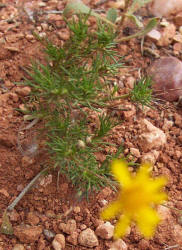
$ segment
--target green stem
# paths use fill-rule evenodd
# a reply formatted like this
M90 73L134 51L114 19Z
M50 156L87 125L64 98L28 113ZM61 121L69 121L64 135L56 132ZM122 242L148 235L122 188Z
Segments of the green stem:
M132 0L126 0L125 3L125 7L123 13L124 13L122 18L121 19L120 23L118 25L118 29L120 32L122 25L123 27L124 22L126 18L126 14L129 6L130 5L130 1Z

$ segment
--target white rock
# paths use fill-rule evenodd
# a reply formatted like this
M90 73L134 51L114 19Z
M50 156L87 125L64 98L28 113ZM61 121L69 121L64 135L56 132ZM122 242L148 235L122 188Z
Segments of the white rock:
M174 122L165 118L164 121L163 127L161 128L165 131L168 130L173 126Z
M24 246L21 244L16 244L13 248L12 250L25 250Z
M182 26L180 26L179 29L180 34L182 34Z
M108 204L108 201L104 199L103 198L100 202L99 200L99 203L102 207Z
M166 142L166 136L164 132L158 128L153 125L152 123L145 119L144 118L142 122L143 126L143 129L144 133L142 133L139 137L138 143L141 148L144 152L147 152L151 150L152 149L160 149Z
M155 42L155 41L159 41L161 37L161 33L155 29L151 30L148 34L147 32L147 38L148 38Z
M176 34L176 26L172 23L169 24L169 25L165 27L161 33L161 38L157 41L157 45L162 46L167 46L172 43L172 41L174 37Z
M157 212L162 221L170 221L172 219L172 215L170 209L169 208L162 205L159 205L157 209Z
M65 233L70 234L71 234L76 231L77 226L76 225L76 221L72 219L71 219L69 220L68 220L67 224L63 223L60 223L59 225L59 229Z
M133 89L135 81L135 78L132 76L130 76L126 79L125 86L131 89Z
M160 153L160 152L156 150L153 150L149 152L142 155L142 162L148 162L152 164L153 165L154 165Z
M130 148L130 153L134 156L138 158L141 156L140 153L140 151L136 148Z
M57 234L52 242L52 247L53 245L54 250L61 250L65 248L65 238L63 234Z
M99 245L98 239L97 238L94 232L94 231L89 228L87 228L87 229L81 232L78 238L79 244L86 247L95 247Z
M173 37L173 41L177 42L182 43L182 34L178 33Z
M115 1L108 1L108 3L109 7L119 9L124 9L125 5L125 0L119 0Z
M45 7L46 5L46 3L44 2L39 2L38 5L40 7Z
M114 230L114 226L109 222L107 222L97 227L96 232L95 230L96 235L100 236L102 239L111 239L113 236Z
M40 180L40 184L39 185L43 187L45 187L52 183L52 175L50 174L44 177Z
M15 90L17 94L20 94L18 95L25 97L23 96L28 96L30 94L31 90L31 88L27 86L22 88L20 87L16 88Z
M164 17L160 23L161 26L165 27L169 25L169 23Z
M74 213L78 214L78 212L79 214L81 210L79 206L77 206L73 208Z
M178 12L182 11L182 1L180 0L153 0L153 2L150 10L153 15L158 17L167 16L173 13L174 14L178 13Z
M180 245L182 245L182 227L180 225L176 224L177 225L174 225L172 233L172 234L173 241L174 239L176 243Z
M46 37L46 33L45 32L41 32L40 31L39 36L42 38Z
M113 242L110 248L108 249L111 250L127 250L128 248L126 244L122 239L118 239L117 241Z
M73 245L75 245L76 247L78 238L78 232L73 232L71 235L67 236L66 240Z

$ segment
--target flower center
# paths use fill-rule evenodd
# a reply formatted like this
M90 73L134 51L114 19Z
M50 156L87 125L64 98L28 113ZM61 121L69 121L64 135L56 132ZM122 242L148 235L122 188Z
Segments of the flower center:
M130 213L134 213L139 209L147 205L149 205L150 201L150 197L145 190L145 189L141 184L140 186L132 185L133 186L125 189L121 192L121 196L120 198L122 203L123 209L125 212Z

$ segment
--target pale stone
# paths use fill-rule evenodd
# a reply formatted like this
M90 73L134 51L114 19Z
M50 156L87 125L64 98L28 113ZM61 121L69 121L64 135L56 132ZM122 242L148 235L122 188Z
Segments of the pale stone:
M19 93L19 95L24 97L29 95L31 91L31 88L27 86L27 87L20 88L19 86L16 90L15 90L18 95Z
M171 221L172 217L170 209L168 207L161 205L159 205L157 209L157 212L162 221Z
M46 31L49 27L47 23L41 23L41 26L44 31Z
M177 55L182 51L182 43L177 43L179 42L175 43L174 43L173 48L173 52L176 56Z
M25 155L25 156L22 157L21 162L21 163L23 167L27 167L35 163L35 160L34 159L30 157Z
M141 156L140 151L136 148L130 148L130 153L134 156L138 158Z
M31 34L27 34L26 37L27 40L35 40L35 37Z
M58 37L63 40L68 40L70 36L70 35L67 29L64 29L58 32L57 33Z
M169 25L169 23L164 17L160 23L161 26L165 27Z
M182 34L182 26L180 26L179 29L180 34Z
M61 250L65 248L65 238L63 234L57 234L52 242L52 247L53 245L54 250Z
M174 122L165 118L164 121L163 127L161 128L165 131L168 130L173 126Z
M174 225L172 233L172 234L173 241L174 239L176 243L180 245L182 245L182 227L180 225L176 224L177 225Z
M59 229L65 233L70 234L71 234L76 231L76 221L72 219L71 219L69 220L68 220L67 224L63 223L60 223L59 225Z
M45 187L52 183L52 175L50 174L42 178L40 182L40 186Z
M5 197L9 197L9 194L6 189L2 188L1 190L0 188L0 194L4 195Z
M15 209L13 209L10 213L9 211L9 215L10 221L14 221L14 222L18 221L19 217L19 215Z
M13 248L12 250L25 250L24 246L21 244L16 244Z
M97 227L96 232L95 230L96 235L97 235L103 239L111 239L113 236L114 230L114 226L109 222L107 222Z
M181 158L182 154L182 152L178 150L176 150L175 153L175 155L177 159Z
M77 245L78 237L78 232L73 232L71 235L67 236L66 240L73 245L77 246L75 245Z
M43 232L45 237L48 241L52 240L55 236L55 233L50 230L44 229Z
M82 231L79 236L78 239L80 245L87 247L95 247L99 245L98 239L97 238L94 232L94 231L89 228L86 228L88 229Z
M180 34L176 34L173 38L174 41L177 42L182 43L182 34L178 33Z
M122 239L119 239L117 240L111 244L111 248L110 246L109 250L128 250L128 246L126 244Z
M158 17L167 16L171 14L176 14L178 12L182 11L182 1L180 0L153 0L153 2L150 10L153 15Z
M108 204L108 201L104 199L103 198L100 202L99 200L99 203L102 207Z
M112 191L110 187L106 187L102 189L97 196L97 200L104 199L111 195Z
M84 224L82 224L81 223L80 228L81 231L86 229L88 227Z
M146 119L143 119L142 123L143 125L143 129L144 133L142 133L139 137L138 143L141 149L145 152L147 152L153 149L160 149L166 142L166 136L164 132L158 128L156 127L150 122Z
M19 48L12 46L5 46L4 48L10 51L15 52L19 52L21 50Z
M38 5L40 7L45 7L46 5L46 3L44 2L39 2Z
M33 226L33 225L37 225L38 224L40 220L39 217L32 212L29 212L27 216L27 220L29 224Z
M153 41L155 42L160 40L161 36L161 34L158 30L154 29L152 30L148 33L147 34L147 38L148 38Z
M39 35L40 38L43 38L47 36L48 35L44 32L40 32Z
M77 213L75 214L80 213L81 210L79 206L77 206L73 208L74 213Z
M131 76L127 78L126 81L125 86L131 89L133 89L134 88L135 78Z
M165 27L163 31L161 33L161 38L157 41L157 45L162 46L167 46L172 43L174 37L176 33L176 26L173 24L169 24L169 25Z
M9 97L16 103L18 102L19 98L17 94L15 93L10 93Z
M142 158L142 162L148 162L152 164L153 166L155 164L156 160L157 160L160 153L158 152L160 151L154 150L151 151L147 153L143 154L141 160Z
M124 9L125 5L125 0L116 0L118 1L113 2L115 1L108 1L108 5L110 8L123 9Z

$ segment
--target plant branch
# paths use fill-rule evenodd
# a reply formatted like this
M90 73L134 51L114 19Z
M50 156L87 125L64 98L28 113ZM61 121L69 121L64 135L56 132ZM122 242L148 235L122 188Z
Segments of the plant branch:
M17 204L30 189L34 184L40 177L42 175L47 171L49 167L48 167L44 169L35 176L32 180L22 191L11 204L7 207L7 211L10 211L14 209L14 208Z

